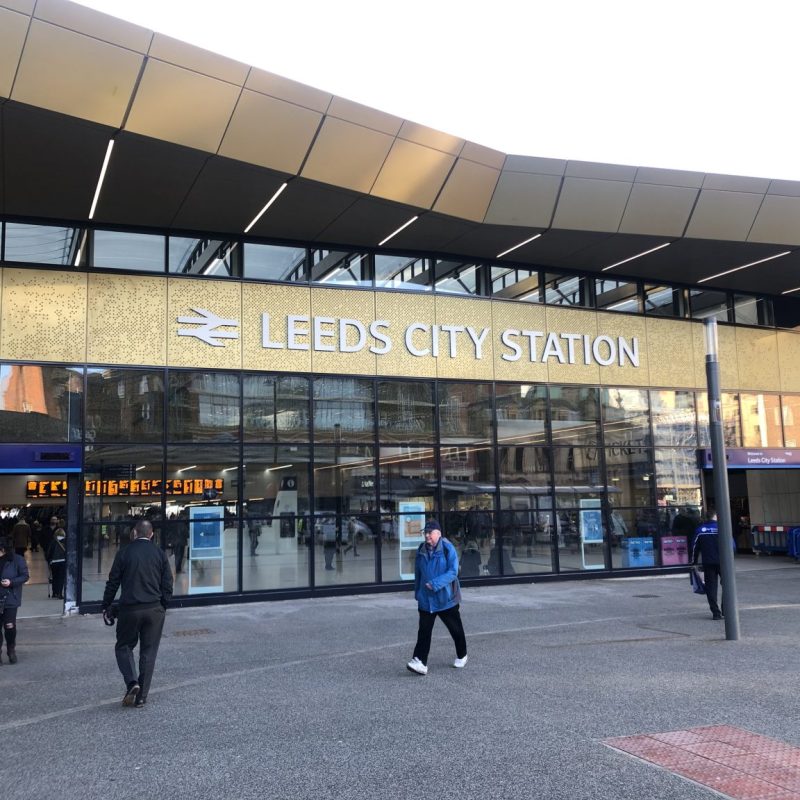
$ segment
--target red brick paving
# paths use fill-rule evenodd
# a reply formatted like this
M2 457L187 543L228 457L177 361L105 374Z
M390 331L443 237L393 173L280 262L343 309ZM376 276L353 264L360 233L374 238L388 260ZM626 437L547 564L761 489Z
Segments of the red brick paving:
M612 738L604 741L609 746L647 761L737 800L800 800L800 748L732 726L719 725L694 728L686 730Z

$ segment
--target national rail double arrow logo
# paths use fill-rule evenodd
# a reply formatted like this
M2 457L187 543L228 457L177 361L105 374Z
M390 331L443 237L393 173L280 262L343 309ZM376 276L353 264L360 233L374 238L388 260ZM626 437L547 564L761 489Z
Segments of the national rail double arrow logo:
M188 316L177 317L178 324L198 325L202 327L194 328L178 328L177 336L193 336L212 346L219 347L225 346L221 340L228 339L239 339L238 331L217 330L222 327L239 327L239 320L222 318L207 309L199 308L191 308L198 316L194 317Z

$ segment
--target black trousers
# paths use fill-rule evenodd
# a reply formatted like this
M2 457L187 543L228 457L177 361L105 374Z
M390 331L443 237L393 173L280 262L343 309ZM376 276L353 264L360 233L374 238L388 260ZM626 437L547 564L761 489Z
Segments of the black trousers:
M431 613L419 609L419 624L417 640L413 655L426 665L430 649L433 626L437 616L441 618L448 630L455 644L457 657L462 659L467 653L467 649L465 635L458 605L443 611Z
M120 606L117 624L115 653L118 666L127 687L133 682L138 682L140 686L140 698L146 698L149 690L165 619L165 609L159 604L154 607L150 604L142 606ZM139 662L137 671L133 651L139 643Z
M66 564L63 562L55 562L51 563L52 583L52 593L53 597L62 597L64 592L64 587L66 568Z
M716 564L704 565L703 577L706 589L706 594L708 602L712 615L721 613L718 603L718 586L720 582L720 566Z
M10 607L6 606L2 614L0 614L0 623L5 636L7 651L13 651L15 647L17 630L16 625L18 607ZM0 636L0 645L2 642L2 636Z

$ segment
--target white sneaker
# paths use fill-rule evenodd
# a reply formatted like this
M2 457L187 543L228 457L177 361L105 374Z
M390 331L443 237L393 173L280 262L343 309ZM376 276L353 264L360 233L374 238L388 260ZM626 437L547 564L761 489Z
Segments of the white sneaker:
M422 663L416 656L406 664L408 670L416 673L422 675L426 675L428 671L427 666Z
M458 669L465 667L468 659L468 655L466 655L462 658L457 658L454 660L453 667Z

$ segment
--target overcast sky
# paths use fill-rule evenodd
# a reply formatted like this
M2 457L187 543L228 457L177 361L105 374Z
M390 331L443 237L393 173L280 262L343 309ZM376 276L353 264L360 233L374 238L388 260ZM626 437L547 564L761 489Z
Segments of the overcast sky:
M509 153L558 158L800 180L800 150L797 41L800 5L792 0L726 0L573 0L403 0L186 0L83 0L82 4L364 104Z

